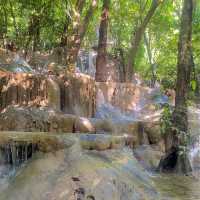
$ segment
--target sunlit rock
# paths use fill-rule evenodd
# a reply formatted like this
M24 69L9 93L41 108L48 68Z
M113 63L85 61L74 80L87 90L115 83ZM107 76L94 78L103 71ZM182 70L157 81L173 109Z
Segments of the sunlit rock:
M130 200L137 199L152 200L159 199L159 195L150 178L146 172L141 167L141 166L133 156L131 151L127 149L117 149L105 151L94 151L96 150L89 151L79 149L78 145L73 145L72 147L64 150L58 151L54 153L39 154L25 167L23 167L15 178L3 191L1 189L0 198L2 200L11 200L14 196L15 200L36 199L44 200L46 199L51 200L55 199L62 200L73 200L80 196L84 199L101 200L105 199L114 200Z
M90 77L86 75L80 74L68 74L60 77L61 97L61 108L65 113L74 114L83 117L93 117L96 109L96 101L95 84L95 80Z
M15 131L30 131L51 132L65 132L70 133L74 132L74 126L76 118L74 115L65 114L46 108L41 108L41 109L34 107L15 107L11 106L6 109L0 114L0 130Z
M49 77L47 80L47 96L48 106L56 110L60 110L61 108L60 102L61 102L60 96L61 96L60 92L60 88L58 82L55 78L56 77Z
M85 117L90 117L94 116L95 110L96 95L95 90L95 85L94 80L86 75L76 75L68 74L61 77L40 75L26 74L0 73L0 111L10 105L28 106L49 107L57 110L61 110L66 113L73 114Z
M94 120L86 118L80 117L78 117L75 122L75 132L80 133L93 133L97 130L96 129L95 125Z

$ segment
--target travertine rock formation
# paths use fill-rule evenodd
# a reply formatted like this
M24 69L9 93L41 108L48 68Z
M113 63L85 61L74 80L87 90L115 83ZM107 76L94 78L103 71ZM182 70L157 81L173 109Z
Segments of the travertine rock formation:
M47 76L43 75L39 75L18 73L19 74L11 73L0 73L0 111L1 111L10 105L29 106L50 107L56 110L61 110L65 113L72 114L85 117L93 117L95 110L95 100L96 96L95 89L95 83L93 79L85 75L76 75L66 74L60 77L55 76L51 75Z

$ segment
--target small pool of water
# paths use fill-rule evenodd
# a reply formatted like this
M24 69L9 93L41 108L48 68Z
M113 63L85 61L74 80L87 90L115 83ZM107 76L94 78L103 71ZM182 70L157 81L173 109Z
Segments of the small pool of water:
M200 200L200 178L198 177L199 178L192 176L184 176L168 174L158 174L160 175L155 175L152 179L154 182L156 186L162 197L162 200Z

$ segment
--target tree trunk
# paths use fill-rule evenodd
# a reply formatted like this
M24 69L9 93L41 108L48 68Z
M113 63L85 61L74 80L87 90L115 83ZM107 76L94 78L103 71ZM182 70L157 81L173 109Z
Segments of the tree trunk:
M2 37L3 37L3 48L6 48L6 43L7 43L6 39L7 39L8 25L8 18L6 6L3 4L2 7L4 15L4 29Z
M68 12L66 11L65 22L63 27L63 31L61 35L60 46L63 47L67 45L67 35L70 23L71 22L70 17ZM66 8L67 11L68 4L69 4L68 0L67 0L65 4Z
M72 20L70 19L70 15L73 16L76 20L76 21L80 23L80 17L82 13L83 8L85 3L85 0L77 0L75 7L76 12L72 12L71 10L70 14L67 11L66 14L66 20L63 28L63 32L61 36L61 40L60 45L61 47L65 47L68 46L68 42L69 30L70 25L72 25ZM66 0L66 8L68 7L69 3L69 2L70 1ZM76 27L77 29L77 26Z
M156 79L156 66L157 66L155 62L154 61L151 48L150 41L150 37L148 37L146 31L144 34L144 43L146 47L147 51L148 58L151 70L151 82L150 87L154 88L156 81L157 77Z
M196 86L195 93L195 95L199 101L200 99L200 74L195 74ZM196 72L196 69L195 70Z
M77 11L80 16L82 13L83 8L85 3L85 0L77 0L76 5Z
M32 39L33 39L33 51L34 53L37 49L38 44L40 39L40 17L36 15L32 15L29 20L28 32L28 36L25 46L25 50L24 57L26 58L28 53L29 47L30 44Z
M196 70L196 66L194 62L194 58L193 54L191 55L192 59L191 57L192 61L193 65L192 65L193 79L196 83L196 87L194 92L195 94L195 98L196 96L197 100L199 100L200 94L200 87L199 89L200 82L199 77Z
M107 36L108 28L109 14L110 4L110 0L104 0L103 3L101 19L99 31L99 38L97 54L96 65L96 73L95 75L96 81L102 82L107 81L108 76L107 63L107 50L106 52L107 46Z
M126 68L125 61L124 52L122 48L120 47L118 48L120 60L120 71L119 69L120 73L120 80L121 82L125 82L126 71L125 66Z
M68 49L66 63L68 65L72 65L70 66L75 67L75 65L80 48L85 35L89 25L89 23L92 17L97 6L98 0L92 0L91 4L87 11L85 16L82 22L79 19L77 25L74 29L72 36L73 36L71 42L70 40L67 49Z
M131 46L128 57L128 61L126 69L126 81L130 82L133 80L134 68L135 61L138 49L146 28L149 22L153 16L155 12L159 5L162 1L158 0L152 0L152 3L150 8L147 14L144 19L141 23L141 25L135 29L133 35L132 39Z
M161 164L160 162L160 167L162 171L168 170L186 174L192 170L189 160L187 151L182 149L187 147L188 120L187 115L187 100L190 83L191 72L193 63L191 54L192 50L192 20L193 4L193 0L184 0L184 3L182 12L180 32L179 38L178 49L177 77L176 89L175 108L172 118L173 122L173 127L169 133L165 133L170 135L171 139L171 146L168 146L165 158L163 158Z

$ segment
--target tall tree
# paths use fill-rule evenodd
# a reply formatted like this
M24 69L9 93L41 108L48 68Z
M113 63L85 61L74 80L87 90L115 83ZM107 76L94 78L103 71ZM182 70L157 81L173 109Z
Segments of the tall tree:
M72 65L74 68L75 63L77 59L78 53L80 49L82 42L87 30L91 19L93 15L96 8L97 8L98 0L92 0L90 5L84 17L83 21L79 18L81 18L80 14L81 15L83 7L84 1L77 1L80 3L77 3L78 9L76 24L73 30L72 37L71 35L71 39L68 43L67 50L68 48L67 55L66 64L68 65Z
M131 46L128 57L128 61L126 69L126 81L131 81L133 80L134 66L137 53L138 49L139 49L140 43L143 37L145 30L147 26L161 2L164 2L161 0L152 0L152 2L150 8L147 13L147 14L139 26L135 29L132 37Z
M149 61L151 73L151 82L150 86L153 88L155 86L156 80L156 69L157 65L153 57L152 49L150 41L150 34L147 32L145 32L144 35L144 43L146 47L148 59Z
M104 0L103 3L101 19L99 31L99 38L97 55L96 64L96 72L95 76L96 80L102 82L107 81L107 60L107 44L108 28L109 12L111 0Z
M162 170L168 169L171 170L175 170L182 173L186 173L191 171L191 167L186 150L188 129L187 106L187 101L190 82L191 73L193 65L192 50L192 22L193 4L193 0L184 0L182 13L181 20L181 24L179 36L178 49L177 77L176 89L175 108L172 118L173 122L173 128L171 129L171 133L169 133L169 137L172 142L168 143L166 157L162 161L160 166Z
M67 47L68 45L69 36L71 36L73 32L75 34L78 30L78 29L80 22L81 15L84 7L85 2L86 4L85 0L77 0L74 7L76 8L73 8L73 4L70 1L66 0L64 1L66 8L66 17L61 38L60 46ZM70 28L72 29L72 33L70 32Z
M24 52L25 59L28 53L28 49L32 39L33 39L33 52L35 52L37 48L38 42L39 44L40 30L40 20L41 16L35 13L31 15L29 21L28 32L28 36L29 36L26 43L25 48L25 54Z

